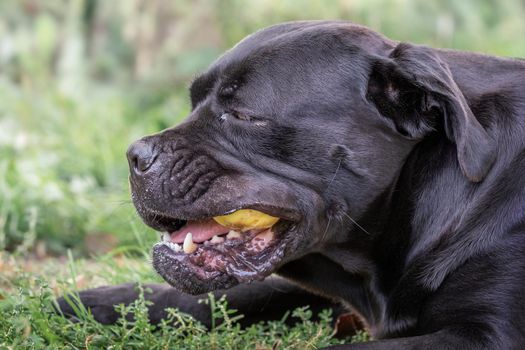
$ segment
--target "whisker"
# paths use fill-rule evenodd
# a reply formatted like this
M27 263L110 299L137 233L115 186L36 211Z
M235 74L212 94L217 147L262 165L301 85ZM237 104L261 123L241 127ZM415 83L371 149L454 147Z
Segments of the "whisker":
M157 212L153 212L153 216L152 221L155 222L159 216Z
M132 202L129 200L117 200L115 201L109 202L115 204L119 206L125 206L132 205Z
M326 186L325 192L328 190L335 179L340 168L340 167L342 160L343 159L339 159L339 161L338 165L330 182L327 187Z
M336 177L341 165L342 159L339 159L339 161L337 167L331 180L327 186L324 192L327 192L331 185L334 181ZM322 236L322 240L323 242L325 238L329 228L331 222L331 218L332 217L328 216L328 222L324 232Z
M278 287L275 285L277 282L276 277L271 277L267 280L269 281L269 285L272 290L270 296L273 295L273 292L276 291L283 293L286 293L286 290L283 289ZM273 274L272 276L274 276Z
M329 216L328 218L328 222L324 232L322 236L322 240L323 242L325 238L328 231L328 229L330 225L331 221L331 217Z
M349 219L359 228L368 235L372 235L370 233L359 224L348 214L344 212L342 213Z

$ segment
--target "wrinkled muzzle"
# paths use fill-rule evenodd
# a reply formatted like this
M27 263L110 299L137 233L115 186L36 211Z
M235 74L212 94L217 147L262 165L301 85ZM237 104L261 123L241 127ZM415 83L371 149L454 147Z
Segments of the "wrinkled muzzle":
M239 283L263 279L283 263L290 242L301 216L295 205L297 201L288 185L277 178L246 166L242 169L223 160L219 161L208 150L187 147L185 141L169 139L162 133L136 141L128 150L128 158L131 172L130 181L133 201L140 215L146 223L162 233L162 240L153 248L153 264L158 273L169 283L185 292L200 293L220 288L227 288Z

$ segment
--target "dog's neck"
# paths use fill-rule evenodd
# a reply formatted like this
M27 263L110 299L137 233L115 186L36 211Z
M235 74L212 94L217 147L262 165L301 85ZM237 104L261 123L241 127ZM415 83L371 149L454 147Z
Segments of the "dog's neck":
M525 177L515 178L517 174L525 174L525 116L516 113L525 109L525 79L518 85L507 85L508 77L517 74L525 74L525 62L496 58L488 60L485 56L449 51L442 51L454 75L464 77L456 79L476 117L498 143L498 158L483 182L471 183L462 172L457 160L456 146L445 138L435 135L416 145L394 184L379 197L360 224L373 234L369 237L359 232L345 244L332 245L320 256L311 257L317 266L335 264L348 274L338 280L344 282L330 286L330 296L339 297L351 303L355 310L362 314L375 332L392 334L411 325L396 321L416 319L420 303L438 288L447 275L461 265L470 256L489 251L498 239L525 222ZM316 292L327 293L322 276L317 276L314 281L297 280ZM497 74L486 78L487 64L496 66L490 69ZM410 305L398 304L398 300L410 300ZM499 211L500 215L485 215L488 211ZM513 197L503 198L500 193L510 193ZM400 291L405 293L404 298L395 298ZM406 290L413 294L413 298L406 298ZM480 229L491 234L480 235ZM303 269L299 263L294 270ZM401 315L396 320L391 314Z

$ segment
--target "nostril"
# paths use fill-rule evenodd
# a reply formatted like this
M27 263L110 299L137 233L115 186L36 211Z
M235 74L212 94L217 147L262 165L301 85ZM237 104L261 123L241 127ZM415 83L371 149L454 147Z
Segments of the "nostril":
M143 165L140 164L137 156L132 156L131 160L130 158L130 163L132 167L132 168L137 170L142 171Z
M129 164L131 169L136 173L140 174L148 171L156 160L156 155L151 145L144 141L140 140L131 145L128 150L127 155Z

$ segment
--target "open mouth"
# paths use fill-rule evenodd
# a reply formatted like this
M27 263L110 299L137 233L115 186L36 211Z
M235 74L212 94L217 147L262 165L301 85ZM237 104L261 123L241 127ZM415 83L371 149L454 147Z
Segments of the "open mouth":
M198 294L217 289L224 289L240 283L263 279L274 271L283 259L287 240L287 233L293 230L295 226L293 221L271 215L252 209L242 209L226 215L197 220L175 220L173 232L163 232L161 241L153 247L153 264L158 273L170 284L185 292Z

